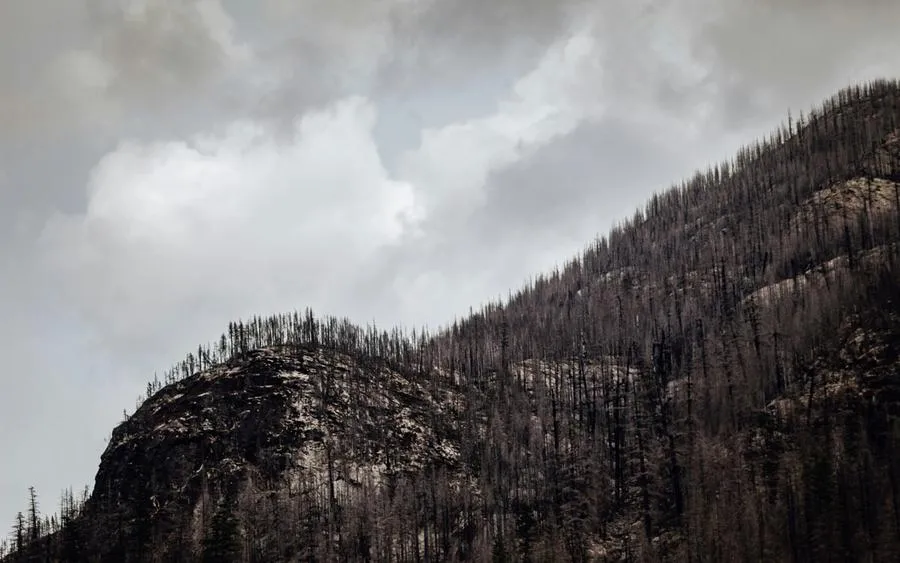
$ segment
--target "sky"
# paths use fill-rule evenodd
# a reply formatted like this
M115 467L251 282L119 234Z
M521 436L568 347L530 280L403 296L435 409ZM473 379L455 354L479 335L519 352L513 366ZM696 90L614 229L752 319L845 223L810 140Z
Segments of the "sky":
M900 75L900 4L894 0L558 0L72 0L0 0L0 373L0 524L25 508L28 486L36 486L45 513L55 511L63 488L91 485L108 435L154 375L220 334L230 320L308 307L366 324L438 327L567 260L657 192L737 150L854 81Z

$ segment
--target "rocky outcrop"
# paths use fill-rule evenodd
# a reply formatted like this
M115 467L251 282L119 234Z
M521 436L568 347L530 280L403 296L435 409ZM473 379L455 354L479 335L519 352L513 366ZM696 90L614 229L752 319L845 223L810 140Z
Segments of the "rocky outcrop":
M309 487L320 485L326 496L353 502L355 491L373 490L408 473L422 474L426 469L455 472L459 461L459 447L450 423L463 399L446 381L431 381L423 374L401 373L382 363L366 363L335 351L282 348L255 350L224 365L214 367L159 390L114 431L102 459L86 515L104 520L91 544L112 546L110 558L151 549L160 554L200 550L214 513L225 502L249 502L263 494L292 497Z

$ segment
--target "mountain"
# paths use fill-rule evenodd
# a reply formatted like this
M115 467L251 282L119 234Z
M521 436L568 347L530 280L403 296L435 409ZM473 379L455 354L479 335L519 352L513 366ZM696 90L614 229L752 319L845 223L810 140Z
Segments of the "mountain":
M900 82L878 81L844 89L820 108L738 153L735 158L651 198L645 207L556 272L543 275L503 303L494 303L434 334L365 328L305 311L232 323L218 342L190 354L161 383L150 382L143 404L114 430L90 496L64 495L60 520L42 522L34 508L15 522L13 561L900 561L900 139Z

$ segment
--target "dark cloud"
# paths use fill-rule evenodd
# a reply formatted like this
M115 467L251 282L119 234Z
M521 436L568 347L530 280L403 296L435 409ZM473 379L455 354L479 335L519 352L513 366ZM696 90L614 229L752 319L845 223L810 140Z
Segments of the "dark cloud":
M152 104L167 101L173 94L198 93L204 85L232 66L248 61L252 53L234 39L234 22L218 0L155 1L141 0L124 3L115 0L88 3L89 21L96 34L91 53L109 68L110 75L107 93L112 97Z
M540 0L502 0L487 2L476 0L434 0L412 8L411 3L398 3L390 17L393 33L393 50L380 71L378 87L391 91L416 89L423 80L440 80L450 89L454 82L466 82L473 71L478 72L494 65L520 65L521 71L550 44L566 31L577 8L586 4L583 0L548 2Z
M849 82L888 75L893 76L900 71L900 58L888 54L897 52L896 22L900 20L900 3L890 0L803 0L742 2L734 0L710 4L707 19L701 21L691 39L692 54L707 70L706 86L717 101L717 117L730 127L743 125L759 116L775 111L785 113L789 107L796 110L807 109Z

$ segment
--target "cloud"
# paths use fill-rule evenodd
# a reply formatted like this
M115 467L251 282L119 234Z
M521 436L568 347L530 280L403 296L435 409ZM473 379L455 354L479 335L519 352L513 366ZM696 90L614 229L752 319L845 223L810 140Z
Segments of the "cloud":
M444 221L459 221L465 217L459 214L482 204L489 175L529 156L531 152L568 133L585 120L597 119L603 114L604 106L601 96L589 87L597 83L601 69L598 64L597 44L588 32L580 31L551 46L533 70L515 83L510 94L499 102L495 112L489 115L422 131L420 147L400 157L399 176L422 188L424 204L431 215L438 210Z
M91 23L97 34L90 51L97 59L97 66L106 65L111 78L108 88L110 96L118 99L137 100L149 104L155 103L182 89L195 89L221 72L237 64L249 62L252 56L249 47L236 41L233 21L218 0L157 1L145 0L114 0L90 4Z
M403 46L433 53L437 58L456 57L470 61L486 56L494 56L507 49L543 48L567 34L573 18L591 3L585 0L565 0L558 2L547 2L540 0L497 0L490 2L475 0L427 0L416 2L396 2L392 20L398 40Z
M789 109L806 110L849 82L896 75L900 70L900 59L892 55L900 48L895 22L900 20L900 4L892 0L865 0L854 2L839 0L791 0L787 1L763 0L755 2L701 0L693 12L706 14L690 28L693 32L688 37L695 60L709 72L705 85L716 100L717 118L732 126L743 126L759 116Z
M254 4L252 8L243 5L239 10L251 12L245 19L254 22L244 30L253 39L255 56L260 63L253 70L254 93L258 95L249 112L252 117L288 124L297 115L311 108L323 107L337 98L362 94L371 95L371 84L383 61L391 53L393 33L392 15L414 3L403 0L376 0L364 2L350 2L346 0L265 0Z
M212 111L211 106L227 113L289 122L310 107L324 107L338 97L409 95L433 84L443 89L470 89L472 70L504 74L510 67L522 71L576 21L587 16L597 18L594 39L603 47L604 91L608 104L621 103L628 112L648 101L662 113L718 120L724 125L744 126L768 112L810 106L809 90L831 91L851 80L899 72L898 63L889 63L897 43L891 23L900 17L900 4L889 0L752 2L733 0L624 1L450 0L378 0L362 3L345 0L268 0L252 6L228 0L151 1L147 0L104 0L87 4L89 9L36 0L26 3L5 3L0 10L0 33L10 45L6 53L31 53L32 63L24 72L21 55L0 56L0 70L6 85L0 93L0 121L7 130L27 131L38 122L45 132L68 121L95 126L112 124L121 119L147 119L146 112L176 111L179 121ZM67 30L51 40L35 42L50 27Z
M362 98L349 98L297 121L293 138L286 142L275 141L253 122L236 122L222 135L196 136L188 142L141 144L127 141L97 163L88 186L89 205L83 214L57 216L46 225L42 240L49 269L71 282L61 289L65 301L79 306L84 317L113 340L106 343L136 352L164 343L184 348L184 342L173 342L168 330L177 325L181 334L214 336L233 315L332 303L380 246L393 244L404 232L404 218L416 205L410 186L387 178L371 138L376 110ZM189 310L196 321L180 316Z
M59 108L46 76L47 70L61 50L82 37L78 31L84 16L74 2L57 3L50 0L35 0L27 2L0 2L0 138L7 137L16 138L38 126L46 130L53 120L44 119L47 112L55 113ZM56 33L47 33L46 29L55 29Z
M84 4L35 1L24 3L4 3L0 9L0 30L15 57L0 56L0 77L3 81L0 93L0 122L7 134L39 136L58 135L74 127L108 128L139 112L160 111L191 97L210 93L211 88L253 60L252 50L236 38L235 24L218 0L101 0ZM67 30L56 37L47 37L46 28ZM32 59L26 71L20 67L28 57Z

